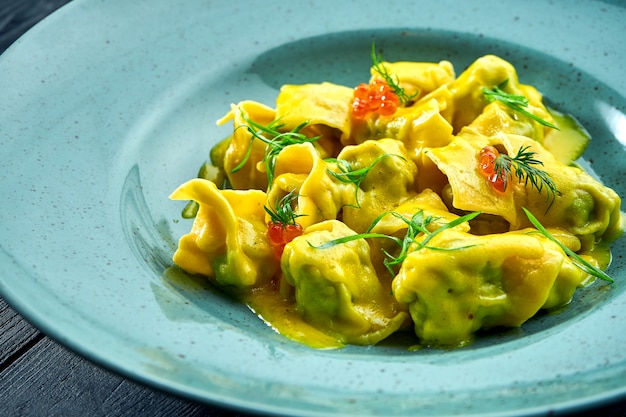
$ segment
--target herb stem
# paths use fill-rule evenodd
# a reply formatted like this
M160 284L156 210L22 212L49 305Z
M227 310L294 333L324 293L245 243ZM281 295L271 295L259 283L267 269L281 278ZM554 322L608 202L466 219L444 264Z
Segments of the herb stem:
M488 102L498 101L502 103L521 114L522 114L543 125L554 129L559 130L557 126L547 121L525 109L529 106L529 99L522 95L511 94L504 91L503 88L505 88L509 80L507 79L490 90L483 86L482 91Z
M300 144L308 142L313 142L321 138L318 136L309 138L300 131L309 124L307 120L290 131L280 131L285 125L281 123L279 119L274 120L267 125L263 125L253 121L241 113L243 119L247 123L236 128L245 127L250 132L251 136L250 143L243 159L230 173L234 173L242 169L249 159L252 151L252 144L255 139L262 141L267 145L263 162L264 162L268 179L269 187L272 187L274 176L274 171L277 155L286 147L295 144Z
M293 209L292 204L299 196L294 189L277 201L274 208L269 208L266 206L263 207L270 217L272 223L284 225L295 225L297 217L307 216L304 214L297 214Z
M358 191L362 182L371 170L385 157L397 157L406 160L402 156L395 154L390 154L386 153L380 155L371 162L369 166L357 169L354 169L348 161L341 159L329 158L325 160L328 162L335 163L340 171L339 173L327 168L327 172L332 176L341 182L346 183L351 183L355 185L355 200L356 204L352 207L361 208L360 203L358 200Z
M572 260L575 265L585 272L597 278L599 278L608 282L613 283L614 281L609 275L597 267L593 265L581 257L566 246L550 234L548 231L530 211L523 207L522 208L529 220L537 230L547 238L557 244Z
M506 189L508 182L512 179L514 174L520 183L523 182L525 186L530 183L540 194L545 187L547 195L547 199L551 201L548 210L556 199L556 195L560 195L555 183L547 172L535 166L544 166L543 162L535 157L536 153L528 150L530 145L520 147L516 155L512 157L504 153L500 153L495 159L494 168L496 175L504 181L504 189Z
M371 224L366 233L356 234L335 239L318 246L309 245L317 249L325 249L337 245L360 239L377 238L389 239L396 243L400 248L398 255L394 256L384 249L383 251L387 257L383 262L385 266L391 275L395 275L393 267L402 263L411 252L426 248L434 250L453 250L462 249L466 247L452 248L438 248L428 246L428 242L438 234L444 231L455 227L465 222L468 222L480 214L480 212L473 212L458 218L439 227L432 232L428 230L428 226L433 222L440 218L431 216L425 216L423 210L419 210L409 219L397 212L389 211L380 214ZM403 238L380 233L374 233L370 231L387 215L391 215L401 220L407 224L407 231ZM416 238L421 234L427 236L419 242Z
M371 53L371 57L374 69L384 80L393 90L402 104L405 105L414 99L419 93L419 91L410 96L408 96L404 89L399 86L399 81L396 76L396 79L390 75L387 69L384 65L382 55L377 54L374 42L372 42Z

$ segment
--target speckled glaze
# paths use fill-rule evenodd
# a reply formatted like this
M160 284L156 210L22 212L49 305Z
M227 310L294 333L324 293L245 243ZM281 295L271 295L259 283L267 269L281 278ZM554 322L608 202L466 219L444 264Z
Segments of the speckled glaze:
M353 415L487 416L542 415L550 411L574 410L626 395L626 276L624 239L616 244L610 273L617 279L613 285L598 283L578 294L575 301L560 314L537 317L520 329L486 335L473 345L456 351L409 351L401 339L379 345L318 352L279 337L248 310L201 281L170 268L176 240L191 226L178 218L182 204L166 198L178 184L193 176L212 145L228 134L228 128L214 125L232 102L250 98L272 104L280 84L329 81L353 85L368 78L369 48L373 39L389 60L452 60L458 72L480 55L495 53L515 64L523 83L536 85L556 108L576 114L594 137L585 157L590 170L626 197L626 83L624 75L626 10L620 1L399 1L370 2L334 1L332 9L309 2L262 1L244 2L140 0L74 1L34 28L0 58L0 219L0 290L4 298L42 330L91 360L148 384L196 399L267 413L310 416Z

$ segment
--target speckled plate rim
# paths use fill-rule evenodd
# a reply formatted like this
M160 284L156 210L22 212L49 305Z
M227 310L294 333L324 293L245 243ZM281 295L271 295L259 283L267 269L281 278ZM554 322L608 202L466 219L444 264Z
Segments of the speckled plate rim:
M626 345L624 337L599 324L616 322L626 311L622 284L597 307L568 323L527 337L522 345L513 341L477 350L425 354L418 359L390 348L386 358L368 349L346 349L343 353L309 351L271 334L240 306L211 293L212 301L228 314L218 315L203 306L204 286L177 286L153 277L172 245L156 227L161 219L150 218L164 203L162 189L172 189L181 179L180 172L163 165L163 179L151 177L152 156L163 157L158 148L168 144L163 132L181 135L194 133L180 126L202 116L212 121L234 97L203 98L217 86L206 81L239 82L260 97L275 94L275 86L254 79L260 75L240 67L254 63L259 54L303 40L354 31L382 30L399 27L480 36L522 46L546 54L602 81L624 101L626 85L620 73L625 49L617 34L623 27L624 9L610 2L571 2L566 5L533 0L518 9L498 1L483 1L480 7L457 1L425 2L392 1L365 5L337 2L334 16L309 3L254 2L245 6L196 0L178 6L166 1L102 2L76 0L41 22L0 57L0 91L7 92L0 100L0 142L13 152L1 155L3 193L10 197L0 204L2 216L11 220L0 227L0 291L7 301L43 331L93 361L151 385L198 400L273 414L329 415L415 412L417 396L424 415L532 415L554 410L576 410L625 397L626 360L623 352L604 353L604 340L583 340L581 334L610 335L613 347ZM283 17L281 29L269 32L251 27L233 32L233 23L254 22L260 10ZM550 352L585 342L584 351L594 354L585 365ZM168 151L185 162L204 142L197 140ZM533 380L532 368L564 369L560 379ZM487 374L502 365L515 371L517 378ZM624 107L610 107L621 129ZM587 393L584 389L600 380L603 390ZM490 383L499 388L492 398L484 395ZM429 385L421 384L413 373L429 376ZM538 388L556 399L552 403L537 394ZM186 226L168 224L175 236ZM396 381L416 383L414 387L395 387ZM248 78L229 79L231 73L248 74ZM616 129L614 140L623 138L623 130ZM577 385L570 381L578 375L584 380ZM196 136L213 134L212 126ZM186 64L166 62L164 55ZM407 7L416 17L407 22ZM375 373L380 383L364 378ZM344 378L362 379L356 386ZM384 390L383 381L398 391ZM472 389L455 390L455 383ZM162 123L180 116L181 122ZM202 335L209 329L216 337ZM89 172L107 173L102 178Z

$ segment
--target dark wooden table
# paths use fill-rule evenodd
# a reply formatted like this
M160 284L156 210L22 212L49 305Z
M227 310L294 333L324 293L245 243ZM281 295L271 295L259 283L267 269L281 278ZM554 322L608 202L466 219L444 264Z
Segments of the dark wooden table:
M22 416L129 416L213 416L230 417L243 415L223 408L187 401L139 384L101 368L76 355L43 334L12 309L4 300L0 299L0 415L9 417ZM0 0L0 52L4 51L11 43L45 16L65 4L69 0ZM570 416L575 417L591 416L626 417L626 400Z

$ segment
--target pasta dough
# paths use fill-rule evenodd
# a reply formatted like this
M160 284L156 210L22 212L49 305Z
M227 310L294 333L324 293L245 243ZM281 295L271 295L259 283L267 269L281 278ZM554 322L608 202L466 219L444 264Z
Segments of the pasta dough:
M369 83L354 88L330 83L282 86L274 108L251 100L234 104L219 124L233 121L233 132L211 154L221 175L233 189L221 189L208 180L193 179L180 186L170 198L196 201L199 207L190 232L181 238L173 259L182 270L206 276L220 287L233 289L257 314L283 335L316 348L377 344L395 333L412 331L419 346L458 347L470 344L479 329L520 326L542 310L559 308L570 302L577 288L590 284L596 277L611 280L602 270L608 268L609 246L622 232L619 195L574 164L589 137L579 134L572 148L554 155L553 143L567 144L567 134L577 134L571 126L559 132L558 140L548 140L564 118L553 118L536 87L521 84L513 64L493 55L482 56L457 76L451 62L382 62L373 52Z
M275 273L278 266L272 255L266 236L265 213L263 209L265 202L265 193L257 190L244 191L230 190L218 190L214 183L200 179L193 179L182 185L171 195L171 199L191 199L198 202L200 207L191 232L180 239L178 249L173 257L174 262L189 272L213 277L217 284L229 286L246 287L266 283Z
M475 331L500 326L518 327L530 318L548 303L552 306L568 303L575 288L587 277L582 270L576 268L558 246L541 235L527 231L510 232L491 236L476 236L463 232L450 230L438 235L431 244L440 250L423 249L409 254L393 283L394 294L398 301L408 304L417 336L428 344L452 347L462 346L471 341ZM460 247L466 247L461 250L449 250Z
M343 342L358 344L375 344L400 328L407 320L407 314L397 310L395 301L380 283L371 261L369 245L362 239L335 246L327 250L317 250L314 245L320 245L334 238L352 235L356 233L337 220L330 220L308 227L304 235L287 244L281 263L282 271L287 282L295 288L295 300L297 308L308 322L334 335Z

